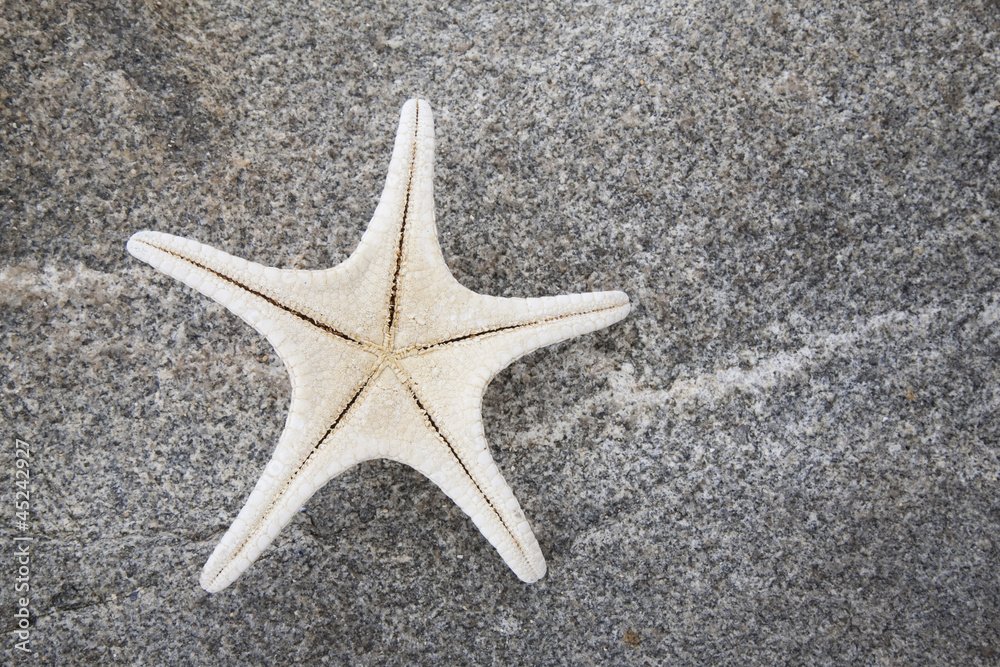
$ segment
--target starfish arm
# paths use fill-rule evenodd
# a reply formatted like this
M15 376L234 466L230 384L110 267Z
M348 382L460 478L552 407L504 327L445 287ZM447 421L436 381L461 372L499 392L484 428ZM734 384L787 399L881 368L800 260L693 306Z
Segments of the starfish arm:
M433 154L434 144L432 120L429 104L411 99L403 106L385 184L375 212L357 248L345 262L325 272L327 289L319 291L307 285L296 287L302 300L313 306L316 313L344 318L351 323L351 330L360 339L379 344L386 339L392 305L401 264L400 255L405 222L413 217L413 184L415 164L419 155ZM365 308L357 308L358 303L366 304Z
M359 344L262 293L243 261L205 245L168 235L147 232L134 235L127 246L133 255L219 302L267 337L289 372L292 394L284 429L270 461L244 508L215 551L202 576L202 586L214 592L225 587L245 570L315 489L302 482L288 494L290 483L296 479L311 479L303 471L319 445L343 416L371 375L378 357ZM295 506L295 500L308 487L309 493ZM316 359L328 360L326 364L315 364Z
M404 221L414 219L414 179L415 164L434 150L433 121L429 105L425 102L410 100L402 108L385 184L374 214L358 246L347 261L376 270L381 283L377 293L385 295L382 302L384 309L388 308L389 293L397 278Z
M348 288L364 279L358 267L345 263L331 269L316 271L273 268L240 258L193 240L153 231L139 231L128 240L127 249L132 255L219 302L267 336L267 332L258 329L259 311L277 309L296 316L306 324L326 329L331 334L357 342L365 342L364 327L357 317L361 309L344 307L333 311L325 307L324 297L330 293L343 295L346 305L351 297L361 298Z
M604 328L626 317L631 308L628 296L620 291L595 292L533 298L503 298L477 294L462 287L462 292L453 292L438 299L419 320L423 324L421 336L398 341L401 347L400 355L404 357L419 356L441 348L449 349L456 343L482 343L487 354L479 359L489 359L490 378L518 358L539 348Z
M334 477L360 462L378 456L377 448L359 446L357 439L350 436L351 423L357 423L356 412L366 403L373 392L371 378L378 371L376 366L361 380L355 392L344 405L337 405L339 411L328 419L329 424L318 438L287 425L269 462L237 517L214 550L202 570L199 583L207 592L218 592L229 586L253 563L317 490Z
M215 548L202 570L199 583L206 591L214 593L226 588L245 572L318 489L330 479L351 466L346 463L338 468L331 466L321 469L315 462L317 453L328 447L332 439L325 437L317 443L302 436L300 432L290 429L286 426L274 454L238 515ZM293 456L305 449L309 452L304 456Z
M385 458L408 465L430 479L464 511L500 554L519 578L530 584L545 574L545 561L528 523L510 489L492 461L480 461L467 455L471 443L466 425L446 427L436 422L414 390L415 384L405 371L397 365L390 363L376 373L363 400L359 400L337 435L340 444L319 457L318 468L326 467L331 476L344 467L343 457L350 457L346 464L373 458Z
M545 559L525 515L507 483L492 460L485 464L478 463L472 468L458 454L470 445L470 438L445 439L442 435L438 456L449 462L443 466L437 459L430 461L413 450L407 450L389 458L411 466L430 479L468 515L481 533L493 546L517 577L526 583L534 583L546 574Z
M415 468L431 480L463 510L521 580L529 584L540 579L546 572L545 559L523 511L490 455L486 446L478 407L481 399L463 392L458 386L451 399L458 399L465 408L443 416L431 408L418 380L409 375L403 367L397 366L394 373L399 386L395 405L409 405L410 423L420 426L409 429L422 437L387 438L386 442L403 444L399 446L390 445L381 455ZM404 413L396 412L400 424L405 422ZM446 423L441 417L453 418Z
M328 481L359 462L378 455L377 451L367 451L341 435L358 406L368 399L372 377L378 368L373 365L351 385L351 395L343 394L344 376L331 376L306 388L293 389L293 398L285 428L270 460L240 512L215 549L202 570L200 584L208 592L218 592L229 586L252 564L316 491Z
M332 386L342 386L334 403L343 406L378 358L370 347L296 309L296 302L280 302L267 294L277 292L276 283L286 282L289 275L307 283L315 272L274 270L278 275L267 273L268 268L238 258L206 245L174 236L152 232L139 232L129 239L128 249L136 257L220 303L266 337L284 363L289 373L293 393L292 413L304 414L313 411L314 394L328 395ZM271 288L261 279L260 275L268 275ZM327 416L325 410L317 422L324 423ZM328 364L315 364L316 359L330 360ZM298 419L292 420L288 422L301 429Z

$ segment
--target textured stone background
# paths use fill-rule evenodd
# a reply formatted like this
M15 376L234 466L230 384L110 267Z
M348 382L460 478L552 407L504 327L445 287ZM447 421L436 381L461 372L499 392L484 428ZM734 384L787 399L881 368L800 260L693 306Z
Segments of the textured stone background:
M744 2L380 4L283 1L5 0L0 15L0 333L4 552L0 625L13 629L13 437L33 443L32 659L18 654L5 633L1 661L58 664L623 664L996 664L1000 659L1000 367L1000 6L997 1ZM437 115L437 222L446 259L460 282L482 293L526 296L620 287L633 297L634 314L613 328L532 354L497 377L485 397L485 426L498 462L532 522L550 565L546 579L521 585L465 516L433 484L395 463L364 464L325 487L236 585L216 596L198 589L198 571L254 484L283 423L290 387L267 342L222 308L126 255L125 240L141 228L186 235L267 264L320 269L344 259L360 238L380 193L400 106L414 95L430 99Z

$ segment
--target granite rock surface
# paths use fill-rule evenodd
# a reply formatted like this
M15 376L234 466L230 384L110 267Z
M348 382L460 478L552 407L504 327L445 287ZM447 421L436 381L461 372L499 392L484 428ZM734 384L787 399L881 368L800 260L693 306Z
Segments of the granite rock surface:
M1000 659L1000 72L1000 7L996 0L891 2L343 3L263 0L170 2L9 0L0 14L0 392L3 498L2 661L6 664L652 665L667 664L996 664ZM512 297L622 288L635 304L631 316L611 329L534 353L497 376L486 394L483 419L495 458L534 527L549 564L549 575L532 586L521 584L461 511L420 474L388 461L363 464L324 487L237 584L215 596L198 588L198 571L254 484L282 429L289 393L287 374L264 339L222 308L127 255L124 242L140 228L187 236L268 265L325 269L354 250L381 192L399 109L408 97L427 98L435 109L437 222L444 255L455 277L475 291ZM17 649L16 537L30 537L30 656ZM30 516L22 526L15 513L17 438L30 443Z

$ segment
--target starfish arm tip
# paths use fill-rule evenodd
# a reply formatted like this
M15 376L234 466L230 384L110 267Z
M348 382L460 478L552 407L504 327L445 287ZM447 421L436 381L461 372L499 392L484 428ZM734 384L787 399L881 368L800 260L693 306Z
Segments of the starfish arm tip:
M612 309L608 316L609 320L607 324L613 323L625 318L631 311L632 305L629 297L626 293L616 290L612 291L598 293L598 295L605 297L607 306Z
M225 586L220 586L212 581L210 577L203 571L199 579L199 584L202 589L209 593L217 593L224 590Z
M531 584L536 582L543 578L547 572L547 565L543 556L539 553L535 559L529 564L531 568L527 571L515 571L516 576L523 582L527 584Z
M143 261L147 261L150 254L150 247L147 241L157 233L148 231L140 231L133 234L128 240L126 246L127 251L133 256Z

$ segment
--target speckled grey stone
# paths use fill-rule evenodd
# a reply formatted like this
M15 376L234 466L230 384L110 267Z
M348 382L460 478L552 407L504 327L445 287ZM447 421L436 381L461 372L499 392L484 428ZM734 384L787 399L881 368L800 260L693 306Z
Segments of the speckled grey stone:
M3 494L2 662L16 664L327 664L331 665L996 664L1000 657L1000 92L1000 6L995 0L955 2L380 3L195 0L188 2L8 0L0 12L0 334ZM197 573L257 479L283 425L289 392L287 376L264 339L219 306L126 255L124 242L139 228L184 235L271 265L321 269L343 260L359 240L381 191L400 106L416 95L430 100L437 116L437 226L446 260L460 282L482 293L523 296L621 288L633 298L633 315L613 328L535 353L500 374L486 393L483 418L495 457L535 527L550 573L534 586L520 583L466 517L429 481L396 463L366 463L324 487L238 583L217 596L200 591ZM14 649L13 437L32 443L32 657Z

